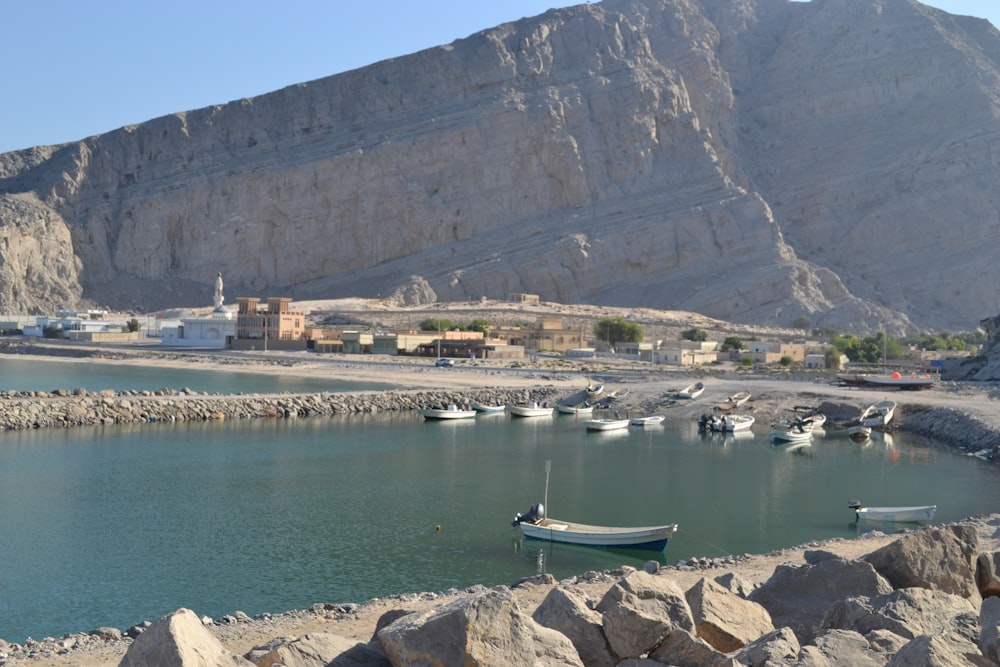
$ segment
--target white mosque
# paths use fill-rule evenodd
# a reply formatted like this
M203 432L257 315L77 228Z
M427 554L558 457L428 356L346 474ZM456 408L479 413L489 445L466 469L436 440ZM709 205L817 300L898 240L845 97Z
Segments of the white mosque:
M234 314L223 307L223 282L221 272L215 281L214 308L207 317L182 318L179 325L172 327L163 327L161 331L163 345L183 347L202 347L223 348L227 346L230 340L236 336L237 324Z

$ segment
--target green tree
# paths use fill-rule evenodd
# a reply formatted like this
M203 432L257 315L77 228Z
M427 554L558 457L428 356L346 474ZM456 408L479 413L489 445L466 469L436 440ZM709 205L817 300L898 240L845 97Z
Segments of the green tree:
M608 317L597 321L593 326L593 334L600 340L607 342L612 347L619 342L633 342L637 343L643 341L643 331L640 325L628 321L621 317L610 318Z
M793 321L792 326L797 329L807 330L811 328L812 321L810 317L806 315L803 315L798 317Z
M455 325L451 320L438 318L428 318L420 322L419 326L422 331L446 331L454 329Z
M694 327L681 333L682 338L689 341L702 342L708 340L708 333L698 327Z
M783 367L789 367L793 364L793 359L789 356L782 356L779 361L779 364Z
M468 325L467 329L471 331L478 331L483 333L484 337L488 337L489 333L492 328L491 323L487 320L479 318L472 320Z
M140 329L140 325L139 321L135 318L131 318L126 325L126 330L129 332L138 332Z
M727 336L724 340L721 346L721 351L725 352L726 351L734 350L738 351L744 349L744 345L741 339L736 336Z

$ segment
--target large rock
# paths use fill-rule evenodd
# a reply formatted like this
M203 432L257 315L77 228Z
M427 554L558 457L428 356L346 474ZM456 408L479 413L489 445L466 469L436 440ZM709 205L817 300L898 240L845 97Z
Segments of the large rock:
M978 640L978 619L976 607L966 598L948 593L921 588L908 588L869 598L854 597L841 600L831 605L821 624L824 629L852 630L864 634L877 629L887 630L899 636L910 639L923 634L950 632L965 636L972 641Z
M118 667L254 667L252 663L224 648L218 640L203 624L197 615L191 610L182 608L158 619L135 639L120 662Z
M750 644L733 654L734 658L742 665L749 667L777 667L783 665L792 665L797 659L801 649L801 645L792 629L783 626L759 638Z
M893 587L867 563L862 561L850 561L836 557L822 560L813 565L779 565L769 579L749 596L750 600L760 604L770 613L773 624L777 627L787 626L794 630L800 641L807 643L811 641L827 610L833 603L851 596L873 596L890 592Z
M979 535L975 527L964 525L949 525L940 527L927 527L905 536L867 555L862 559L871 564L895 588L922 587L971 598L980 599L975 577L975 564L979 549Z
M719 651L703 640L685 631L675 630L669 634L666 638L654 651L649 654L649 658L663 664L667 664L673 667L737 667L736 661L731 657Z
M505 667L509 665L568 666L584 666L569 640L559 633L540 626L518 609L508 588L499 588L463 597L439 607L402 616L377 632L378 645L394 665L464 665L480 667Z
M671 579L661 575L651 575L641 571L637 571L620 580L608 590L596 608L601 614L605 634L612 649L619 658L636 658L653 650L675 629L694 631L694 621L683 593Z
M347 667L347 665L366 665L370 667L391 667L388 659L355 640L327 633L311 633L295 639L281 639L250 651L245 657L259 667L271 667L276 664L288 667Z
M991 596L983 600L980 609L980 639L978 644L983 654L1000 664L1000 597Z
M841 630L828 630L818 634L812 645L803 646L797 658L797 664L806 667L821 667L839 665L848 665L852 667L881 667L885 662L884 657L872 648L868 640L859 633Z
M993 596L1000 596L1000 560L1000 552L994 551L992 552L982 553L977 557L975 571L975 581L980 594L984 599Z
M532 616L535 621L544 626L562 633L571 641L584 664L588 667L613 667L617 661L604 634L601 614L587 606L586 600L579 595L562 588L553 588L536 609Z
M982 667L995 667L995 663L985 658L979 651L976 644L963 637L947 634L941 635L922 635L911 640L900 649L887 664L887 667L953 667L957 666Z
M707 578L702 578L684 594L694 619L696 635L718 650L724 653L739 649L763 635L774 630L770 615L763 606L740 597Z

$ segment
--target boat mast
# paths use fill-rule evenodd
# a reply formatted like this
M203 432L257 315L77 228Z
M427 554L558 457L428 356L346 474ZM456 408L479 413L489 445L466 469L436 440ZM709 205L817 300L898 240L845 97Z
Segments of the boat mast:
M545 516L549 516L548 509L548 503L547 499L549 483L549 474L551 470L551 460L547 460L545 468L546 475L546 479L544 497L543 501L545 510Z

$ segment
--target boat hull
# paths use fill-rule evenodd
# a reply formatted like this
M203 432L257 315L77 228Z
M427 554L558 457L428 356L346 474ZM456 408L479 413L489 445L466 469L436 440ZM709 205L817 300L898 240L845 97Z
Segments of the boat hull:
M510 406L509 409L511 416L522 417L541 417L552 416L553 412L553 408L548 408L525 406Z
M420 414L427 420L444 420L465 419L475 417L477 411L473 410L461 410L452 406L447 409L427 408L423 408L419 410Z
M604 548L630 548L663 551L677 528L677 524L643 527L617 527L595 526L551 519L545 519L537 523L524 523L518 524L526 538Z
M607 431L624 429L628 427L630 422L628 419L592 419L585 422L586 429L589 431Z
M795 443L809 441L812 437L812 432L810 431L803 432L791 431L772 431L770 434L773 441L778 444L787 443Z
M665 418L661 415L656 415L654 416L631 418L630 421L630 425L642 427L662 424Z
M936 510L936 506L894 507L883 507L861 508L855 511L859 520L886 522L927 522L932 521Z
M472 406L475 411L479 413L502 413L506 411L506 405L488 405L476 403L473 403Z
M557 405L556 410L562 414L571 414L575 415L588 414L592 414L594 409L594 405L579 406Z

